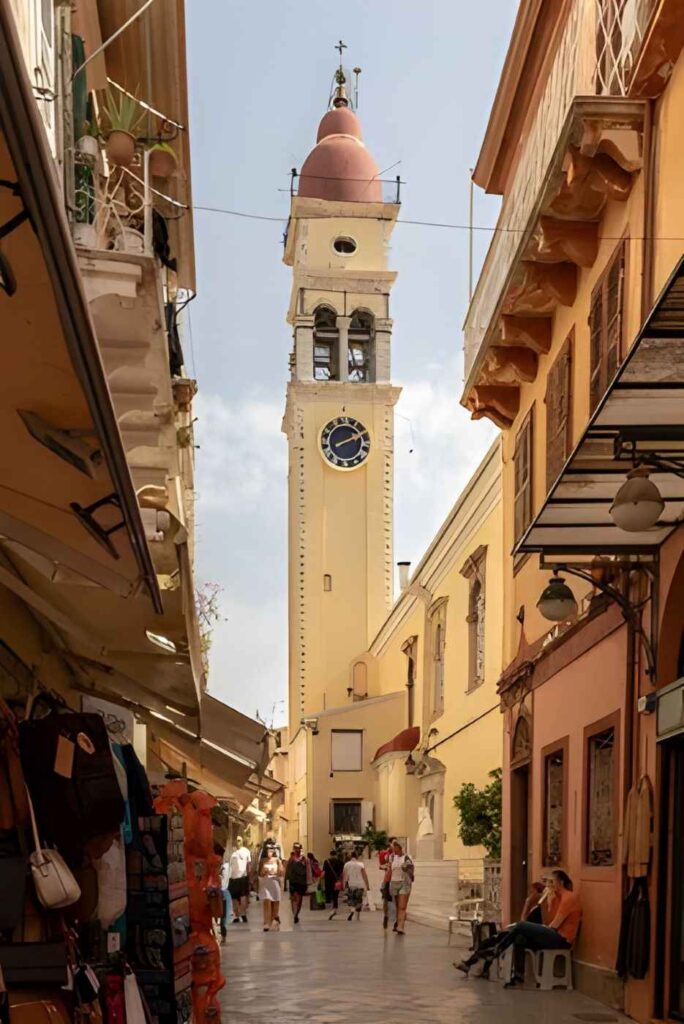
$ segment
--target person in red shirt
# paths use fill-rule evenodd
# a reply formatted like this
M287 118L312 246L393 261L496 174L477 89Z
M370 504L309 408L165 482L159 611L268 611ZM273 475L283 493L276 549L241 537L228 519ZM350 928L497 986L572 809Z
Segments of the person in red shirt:
M540 899L546 924L538 924L527 921L521 922L506 930L496 947L495 955L500 956L508 946L514 945L519 952L513 959L512 974L505 986L510 987L523 980L516 972L515 963L524 963L524 949L567 949L571 948L577 934L581 920L581 907L578 897L574 892L572 880L563 870L557 869L552 872L550 885Z

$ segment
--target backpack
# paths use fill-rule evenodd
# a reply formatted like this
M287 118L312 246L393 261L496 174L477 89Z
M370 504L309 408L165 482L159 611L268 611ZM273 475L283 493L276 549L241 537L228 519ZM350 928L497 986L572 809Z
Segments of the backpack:
M45 717L27 720L19 724L19 739L22 768L33 802L41 839L67 854L81 852L88 841L96 837L118 834L124 815L124 802L114 765L106 727L99 714L54 710Z
M415 880L415 866L413 861L406 854L404 861L403 872L409 882L413 884Z

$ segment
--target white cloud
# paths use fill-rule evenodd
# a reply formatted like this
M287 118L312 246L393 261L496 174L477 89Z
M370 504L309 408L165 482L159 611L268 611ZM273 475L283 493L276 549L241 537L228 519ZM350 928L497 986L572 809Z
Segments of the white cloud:
M196 433L200 451L197 461L197 489L200 501L200 511L249 511L261 505L276 488L280 488L286 472L287 448L280 429L284 402L267 400L256 391L237 401L229 402L218 395L200 391L194 407L198 420Z
M410 559L415 563L421 556L496 436L497 430L488 420L472 421L468 412L459 404L457 388L453 383L458 379L456 371L442 372L436 380L422 379L404 384L402 395L396 409L395 434L395 551L397 559Z

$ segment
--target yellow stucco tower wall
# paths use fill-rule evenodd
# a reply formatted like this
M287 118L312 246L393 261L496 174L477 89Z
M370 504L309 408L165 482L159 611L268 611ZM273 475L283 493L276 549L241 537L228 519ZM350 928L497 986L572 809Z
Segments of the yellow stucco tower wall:
M290 731L293 737L303 717L347 703L352 686L349 665L355 654L366 649L392 604L393 407L400 392L390 384L390 343L389 294L396 275L387 269L387 243L398 212L395 205L372 202L341 202L299 196L293 200L284 262L293 267L293 287L288 319L293 328L294 343L283 428L289 443L289 680ZM370 442L366 459L355 466L334 465L324 456L322 432L327 425L346 418L364 426ZM332 345L336 351L339 379L315 379L314 351L317 346L316 311L323 308L335 314ZM347 346L354 333L354 313L370 314L368 381L348 380ZM341 255L334 248L337 239L353 240L355 252Z

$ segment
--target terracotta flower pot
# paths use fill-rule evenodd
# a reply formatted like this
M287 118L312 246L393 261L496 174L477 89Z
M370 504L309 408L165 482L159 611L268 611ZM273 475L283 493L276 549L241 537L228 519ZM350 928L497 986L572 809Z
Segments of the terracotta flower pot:
M158 178L166 179L172 175L176 168L176 158L173 152L165 149L157 148L150 149L149 160L149 170L151 175Z
M126 131L118 130L113 130L108 137L106 147L107 154L110 162L118 166L128 167L132 162L135 151L135 137Z

